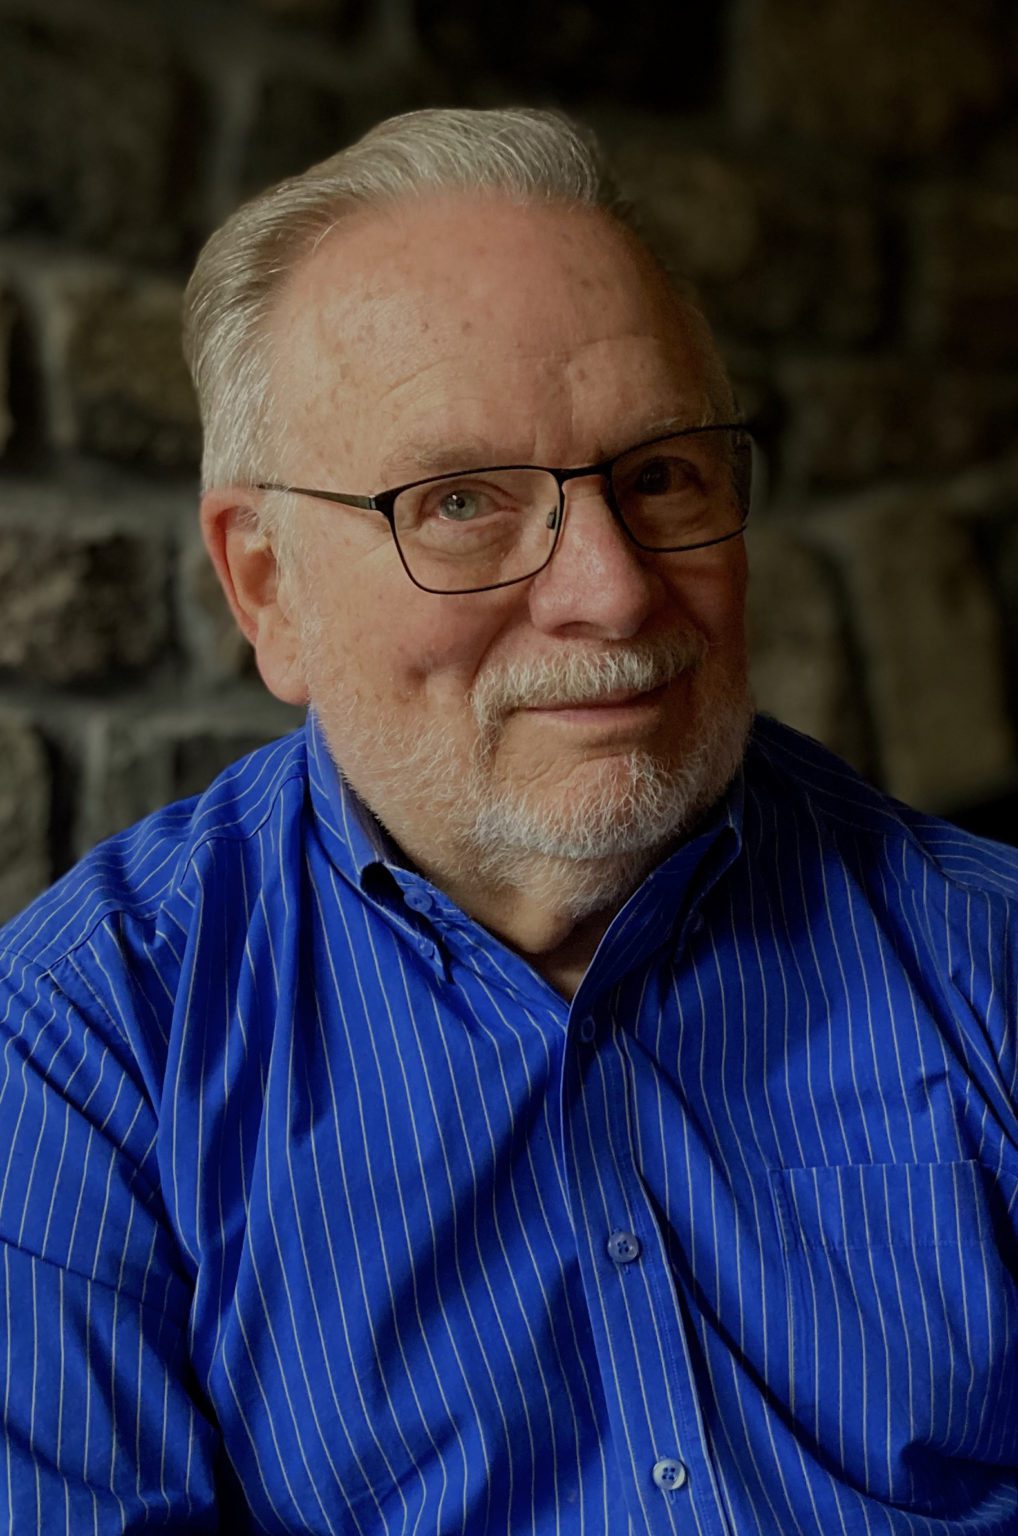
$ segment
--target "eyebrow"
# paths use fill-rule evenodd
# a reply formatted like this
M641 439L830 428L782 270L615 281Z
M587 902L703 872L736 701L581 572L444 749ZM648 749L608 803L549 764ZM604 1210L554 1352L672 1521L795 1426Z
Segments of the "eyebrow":
M396 451L382 462L380 473L384 479L405 478L419 473L440 475L470 468L514 462L510 459L490 457L494 450L480 438L466 438L455 442L427 440L404 440Z
M517 456L496 450L490 442L478 437L466 437L453 442L428 439L403 441L395 451L382 462L379 478L385 483L396 482L417 476L436 475L530 462ZM701 412L669 417L647 423L635 435L627 434L626 441L620 442L613 452L600 454L596 462L626 451L629 447L673 433L708 425L716 413L704 408Z

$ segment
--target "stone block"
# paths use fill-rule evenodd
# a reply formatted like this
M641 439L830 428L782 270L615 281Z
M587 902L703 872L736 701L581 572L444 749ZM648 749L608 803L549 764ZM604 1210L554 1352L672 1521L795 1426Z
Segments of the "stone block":
M105 514L101 504L77 493L7 487L0 494L0 670L18 674L23 680L65 686L86 682L111 682L163 659L171 640L168 604L169 552L164 538L119 525Z
M999 25L1002 9L991 0L969 0L956 6L936 0L830 0L819 6L811 0L743 0L733 27L731 101L748 127L786 130L808 139L895 155L923 155L951 145L958 132L991 116L1005 92L1007 75Z
M698 287L712 323L743 338L828 340L838 343L865 341L879 326L885 304L886 281L877 218L865 196L816 172L809 176L778 165L686 146L667 123L613 123L605 124L601 132L626 192L648 211L648 233L672 267Z
M167 280L71 270L49 273L43 287L50 341L46 353L57 446L124 462L142 462L163 469L193 468L199 463L201 440L197 405L181 353L180 288Z
M885 788L904 800L935 812L980 800L1010 781L1016 769L1015 740L1008 713L1001 625L989 581L979 562L972 528L945 500L902 493L886 493L839 506L808 519L808 535L836 564L848 601Z
M928 348L1011 362L1018 345L1018 191L960 187L930 189L918 199L914 228L915 264L909 291L911 328L915 339Z
M131 714L92 714L84 744L83 796L75 836L76 851L79 856L103 838L130 825L161 806L204 791L221 771L246 753L300 725L304 712L285 708L265 693L240 699L209 701L186 710L147 713L143 719Z
M11 407L11 339L15 316L15 308L12 296L6 289L0 286L0 457L4 451L13 431L13 423Z
M5 712L0 718L0 761L4 765L0 777L0 922L20 911L50 880L49 831L51 796L50 768L43 742L37 731L17 716Z
M183 77L152 26L126 12L111 25L94 25L79 12L49 15L38 5L29 16L5 16L0 54L0 99L4 104L4 131L0 138L0 229L38 233L135 256L159 259L179 254L188 224L188 192L196 183L195 167L188 163L189 116Z
M1018 416L1018 378L1013 371L944 367L933 369L907 357L794 357L777 365L780 390L786 405L788 423L783 442L786 485L794 490L855 484L886 476L919 477L955 472L973 461L992 456L1011 445Z
M513 99L553 100L569 107L604 98L621 104L679 112L708 105L719 90L724 31L723 5L684 6L681 19L682 45L678 48L668 39L671 18L657 0L630 0L622 14L614 0L570 0L553 6L538 0L519 0L513 5L478 5L469 0L415 0L413 18L430 62L460 103L473 105Z
M804 545L792 519L783 522L773 519L746 530L751 574L747 615L752 687L758 708L817 739L862 770L868 770L865 720L859 685L851 660L846 624L836 583L822 557Z
M198 670L208 681L216 683L239 679L254 679L257 675L252 647L240 632L226 601L212 565L200 536L196 532L184 542L180 553L178 575L179 625L184 647Z

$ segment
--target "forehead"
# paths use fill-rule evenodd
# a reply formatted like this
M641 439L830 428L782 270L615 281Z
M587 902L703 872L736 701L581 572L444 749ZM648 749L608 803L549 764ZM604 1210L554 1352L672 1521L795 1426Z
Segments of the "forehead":
M702 416L706 408L703 361L687 312L652 259L630 234L601 212L546 204L521 206L493 196L453 194L356 213L331 232L288 278L275 309L276 397L285 402L288 438L300 438L305 463L309 451L364 458L387 440L458 434L506 452L537 451L536 423L540 420L549 449L559 440L565 453L569 429L600 432L595 415L620 437L597 448L623 447L647 417ZM329 423L333 447L315 442Z

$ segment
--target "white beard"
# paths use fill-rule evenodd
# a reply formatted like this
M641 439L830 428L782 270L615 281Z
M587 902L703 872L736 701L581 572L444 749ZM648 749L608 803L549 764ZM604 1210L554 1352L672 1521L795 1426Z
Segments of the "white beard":
M344 688L341 670L323 656L322 629L304 595L303 651L311 698L341 772L345 760L353 771L353 786L398 842L400 833L386 821L386 805L397 804L440 833L444 872L503 888L514 887L555 904L575 921L627 898L644 876L723 794L742 762L753 709L745 678L722 679L699 704L689 735L695 745L679 764L663 761L643 748L612 754L577 765L552 791L497 781L498 749L506 718L517 707L590 702L621 690L648 691L706 664L707 644L697 635L603 651L566 651L551 660L520 663L482 674L468 698L478 730L468 764L440 722L425 730L390 719L366 719L364 709Z

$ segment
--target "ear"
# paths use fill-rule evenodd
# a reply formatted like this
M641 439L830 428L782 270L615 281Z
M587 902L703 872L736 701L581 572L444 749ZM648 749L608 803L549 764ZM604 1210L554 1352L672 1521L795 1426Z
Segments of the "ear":
M305 705L308 701L299 640L299 627L287 602L282 599L275 551L269 539L256 529L254 494L250 488L226 487L206 492L201 501L201 524L204 541L229 606L242 633L254 647L259 673L272 694L287 704Z

